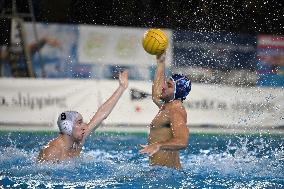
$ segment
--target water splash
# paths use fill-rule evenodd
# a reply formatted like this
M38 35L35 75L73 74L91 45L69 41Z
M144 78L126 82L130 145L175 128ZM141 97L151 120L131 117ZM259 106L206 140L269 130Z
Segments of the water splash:
M282 173L284 169L284 147L282 138L257 137L211 136L208 141L208 137L200 137L192 135L198 141L191 141L189 148L181 153L181 159L183 166L183 171L178 171L163 167L149 167L148 162L148 157L139 155L138 150L135 146L141 142L141 136L121 136L117 137L109 136L97 136L89 141L81 156L72 160L57 164L37 164L36 160L39 150L38 141L35 140L35 146L31 149L21 145L13 145L18 142L13 136L9 136L12 141L11 146L0 148L0 162L1 166L0 183L12 188L80 188L84 187L103 188L140 188L144 187L149 188L249 188L266 187L279 188L284 187L284 174ZM196 142L196 146L192 145Z

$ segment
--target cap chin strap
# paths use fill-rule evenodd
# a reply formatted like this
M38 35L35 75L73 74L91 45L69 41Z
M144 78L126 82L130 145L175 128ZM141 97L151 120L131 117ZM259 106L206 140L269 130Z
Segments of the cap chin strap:
M175 99L176 101L175 96L175 92L174 90L174 94L172 99L168 101L168 103L173 102Z
M176 82L184 78L181 78L175 81L171 76L170 78L174 83L174 95L172 100L170 100L170 102L176 99L175 97L176 93L176 88L177 90L176 83Z

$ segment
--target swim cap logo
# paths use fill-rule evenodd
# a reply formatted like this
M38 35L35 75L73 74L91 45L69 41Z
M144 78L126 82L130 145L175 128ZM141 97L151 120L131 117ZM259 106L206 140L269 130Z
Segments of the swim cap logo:
M61 115L61 120L65 120L66 119L66 115L67 114L63 113Z
M190 82L188 81L186 81L186 86L189 87L190 86Z

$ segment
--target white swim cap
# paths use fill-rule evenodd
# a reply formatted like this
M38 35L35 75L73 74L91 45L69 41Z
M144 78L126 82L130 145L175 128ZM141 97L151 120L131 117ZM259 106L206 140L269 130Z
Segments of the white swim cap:
M76 123L76 119L79 115L79 113L75 111L65 111L60 114L57 121L57 124L61 133L68 134L66 135L72 136L72 132L73 128L74 127Z

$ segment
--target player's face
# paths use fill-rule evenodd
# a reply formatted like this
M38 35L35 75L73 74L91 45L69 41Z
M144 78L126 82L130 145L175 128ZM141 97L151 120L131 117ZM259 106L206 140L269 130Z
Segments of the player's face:
M162 100L166 101L167 102L173 99L174 95L174 87L175 87L174 83L171 79L167 79L169 80L166 80L163 86L162 91Z
M73 129L73 138L77 141L81 141L83 139L87 125L87 124L83 122L83 118L81 114L80 114L76 120L76 124Z

